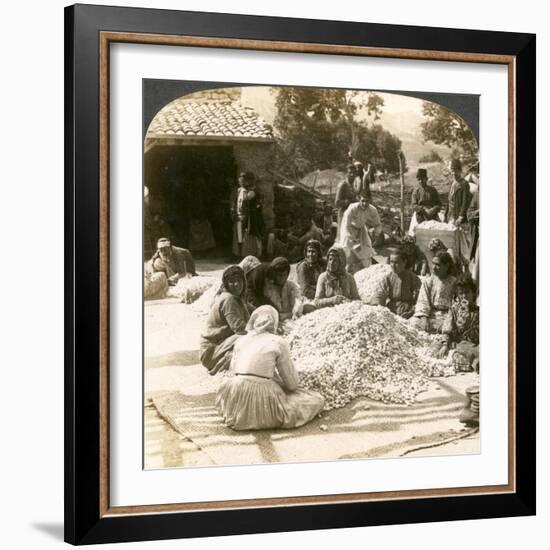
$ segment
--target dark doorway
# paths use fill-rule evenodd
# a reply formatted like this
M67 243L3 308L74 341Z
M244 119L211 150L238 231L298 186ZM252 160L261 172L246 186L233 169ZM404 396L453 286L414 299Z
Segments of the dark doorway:
M236 169L232 146L156 146L146 154L144 164L145 184L149 190L149 201L154 239L164 236L170 237L175 245L191 249L194 254L203 255L227 254L232 242L232 223L230 213L230 202L231 192L236 184Z

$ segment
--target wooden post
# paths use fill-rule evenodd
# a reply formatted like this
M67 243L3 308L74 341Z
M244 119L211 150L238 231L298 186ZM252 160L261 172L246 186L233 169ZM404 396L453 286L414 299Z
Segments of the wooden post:
M406 234L405 233L405 216L404 193L404 178L402 158L402 153L399 153L398 156L399 160L400 182L400 207L401 229L402 235Z

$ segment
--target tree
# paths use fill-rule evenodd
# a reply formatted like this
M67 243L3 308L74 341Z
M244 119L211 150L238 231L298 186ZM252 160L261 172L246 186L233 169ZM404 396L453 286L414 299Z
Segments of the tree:
M343 91L311 88L279 88L277 94L276 102L277 114L273 123L277 133L281 157L280 167L284 170L294 168L298 176L309 172L316 168L324 169L329 167L334 162L342 162L345 152L340 152L334 128L342 118L341 108Z
M437 151L431 149L429 153L421 157L419 160L420 163L425 163L442 162L443 160Z
M432 102L423 102L423 113L426 119L421 126L424 140L447 146L451 151L451 156L461 156L468 163L475 162L478 158L479 154L478 145L472 131L462 118L443 106Z
M381 125L373 125L368 131L370 139L374 144L374 150L369 154L366 150L367 157L375 166L381 170L390 173L399 173L399 156L402 157L403 172L407 173L407 166L405 157L402 152L402 143L399 138L383 128Z
M395 172L398 168L397 154L401 149L401 141L376 123L381 113L384 102L382 97L374 93L332 89L304 88L281 88L276 90L276 102L277 114L274 121L278 144L277 167L283 174L292 176L296 179L314 170L345 166L348 161L348 153L360 160L369 160L379 168ZM372 122L369 126L369 116Z
M376 121L380 118L384 101L382 97L373 92L346 91L344 97L343 109L350 133L350 145L349 152L353 157L357 157L360 146L360 128L364 128L365 124L362 124L357 121L357 115L360 114L372 117Z

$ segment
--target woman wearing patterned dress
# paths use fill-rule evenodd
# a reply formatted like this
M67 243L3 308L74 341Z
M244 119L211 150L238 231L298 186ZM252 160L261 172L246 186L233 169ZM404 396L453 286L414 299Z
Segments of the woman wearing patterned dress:
M476 286L470 274L466 272L458 278L454 286L452 303L442 326L442 332L444 340L438 353L438 357L445 357L450 349L454 349L453 362L459 370L479 369L479 309L476 304Z

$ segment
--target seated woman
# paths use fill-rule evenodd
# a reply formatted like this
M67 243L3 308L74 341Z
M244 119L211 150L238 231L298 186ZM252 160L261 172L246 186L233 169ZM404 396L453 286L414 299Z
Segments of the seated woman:
M239 339L235 345L231 367L234 376L224 379L217 393L216 406L226 424L234 430L248 430L281 428L290 429L304 425L320 413L324 406L324 398L318 393L298 388L298 376L291 358L288 345L284 339L276 334L278 326L279 315L273 307L266 305L260 307L253 312L246 327L248 334Z
M144 300L148 300L159 299L165 297L169 287L168 280L164 272L155 272L152 264L152 260L150 260L144 264L144 285L143 289Z
M425 255L416 244L415 237L407 234L403 238L401 245L401 249L407 256L407 267L411 269L411 271L417 275L425 276L429 271L427 259Z
M420 280L411 270L407 268L408 255L405 251L400 250L390 255L390 263L392 270L381 279L370 301L370 305L378 305L387 306L394 313L404 318L411 318L415 311L415 306L421 284Z
M447 247L440 238L432 238L428 244L428 249L434 257L438 252L447 252L450 256L452 260L453 264L450 274L456 277L463 271L461 263L459 259L452 248L447 248Z
M349 300L359 300L360 298L354 277L346 271L346 254L342 247L334 246L329 251L327 257L327 268L318 278L315 296L312 304L307 304L304 308L304 313L315 309L337 305Z
M250 270L247 274L247 302L256 308L262 305L272 305L279 313L281 321L289 319L297 313L300 305L300 291L298 286L294 282L287 280L290 273L290 264L286 258L280 257L274 259L271 263L264 263Z
M238 264L243 270L246 277L250 271L261 265L261 261L257 257L250 255L248 255Z
M246 333L245 329L249 316L249 311L245 300L246 282L243 270L238 266L230 266L222 273L222 284L217 294L208 316L206 329L201 336L200 351L200 363L213 375L229 367L234 344L238 337Z
M432 275L428 277L422 282L415 308L415 312L412 321L417 328L432 333L440 333L444 319L451 305L452 297L452 293L456 278L450 274L452 269L453 263L450 255L446 252L438 251L432 261Z
M450 349L455 349L453 356L453 362L459 370L470 370L479 368L479 309L476 304L476 286L470 274L466 273L459 276L454 286L452 303L442 326L443 341L437 356L442 358L446 357Z
M317 282L320 275L326 268L326 264L322 257L321 243L317 240L313 239L307 241L304 248L304 258L296 267L298 283L303 297L308 300L312 301L315 297Z

